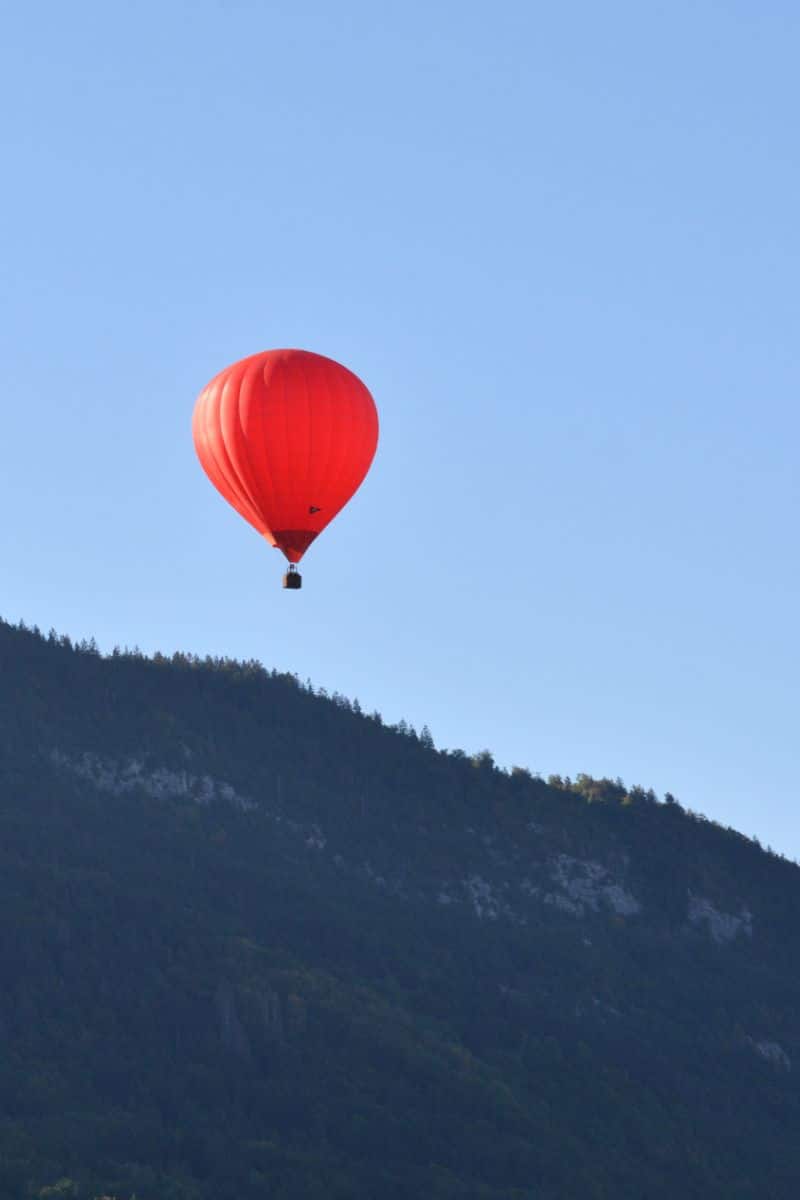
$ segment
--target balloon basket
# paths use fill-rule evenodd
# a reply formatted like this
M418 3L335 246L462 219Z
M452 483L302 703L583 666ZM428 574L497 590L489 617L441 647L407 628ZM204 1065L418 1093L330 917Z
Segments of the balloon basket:
M299 590L302 586L302 576L297 572L296 568L291 567L287 573L283 577L283 588L290 590Z

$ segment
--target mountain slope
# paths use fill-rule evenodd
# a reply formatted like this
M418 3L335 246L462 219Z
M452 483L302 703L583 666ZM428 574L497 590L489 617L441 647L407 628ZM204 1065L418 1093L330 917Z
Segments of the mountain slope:
M800 870L737 834L613 781L541 781L522 771L499 773L486 752L473 758L436 752L428 736L394 728L256 665L113 655L0 624L0 1045L0 1200L31 1194L163 1198L429 1197L546 1200L568 1197L795 1197L800 1179L800 1021L799 940Z

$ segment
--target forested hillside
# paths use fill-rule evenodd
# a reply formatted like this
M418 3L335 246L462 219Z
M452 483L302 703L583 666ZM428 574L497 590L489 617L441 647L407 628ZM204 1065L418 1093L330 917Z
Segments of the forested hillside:
M124 1200L540 1200L794 1200L800 1188L800 869L742 836L620 780L538 778L523 769L500 772L489 754L440 753L427 730L389 726L352 703L251 663L113 653L0 623L0 1199L113 1196Z

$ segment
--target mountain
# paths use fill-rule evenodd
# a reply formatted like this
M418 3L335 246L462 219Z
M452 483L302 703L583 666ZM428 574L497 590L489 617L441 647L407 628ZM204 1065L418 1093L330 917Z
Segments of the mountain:
M250 663L118 652L103 658L94 647L0 623L0 1199L114 1196L123 1200L549 1200L794 1200L800 1188L800 868L653 792L609 780L538 778L525 770L499 771L488 754L439 753L427 730L390 726L351 703Z

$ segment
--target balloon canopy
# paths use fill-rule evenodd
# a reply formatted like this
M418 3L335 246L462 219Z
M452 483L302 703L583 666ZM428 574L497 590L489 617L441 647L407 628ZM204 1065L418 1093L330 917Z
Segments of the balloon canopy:
M291 564L297 564L316 537L333 519L360 486L373 460L378 440L378 415L370 392L354 374L334 360L300 349L277 349L256 354L227 367L210 382L197 399L193 419L193 440L202 468L219 492L271 545L280 549Z

